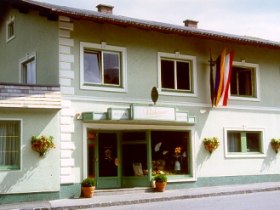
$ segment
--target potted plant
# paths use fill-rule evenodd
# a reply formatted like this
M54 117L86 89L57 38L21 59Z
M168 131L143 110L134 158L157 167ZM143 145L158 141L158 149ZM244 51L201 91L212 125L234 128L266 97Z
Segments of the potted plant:
M45 156L45 155L50 149L55 148L55 143L54 145L53 137L51 136L48 137L43 135L41 136L32 136L31 142L32 150L33 150L39 153L40 156Z
M276 152L274 153L278 153L278 152L280 148L280 139L277 139L273 138L270 143L271 143L271 145L272 149Z
M206 150L209 151L210 154L215 150L218 148L220 142L219 141L217 137L210 137L208 138L204 138L203 143Z
M93 196L95 188L95 179L93 178L87 177L89 178L85 178L82 182L81 184L82 188L82 193L83 197L88 198L94 197Z
M164 192L167 184L167 178L166 174L162 173L158 173L160 174L155 175L154 179L155 183L155 190L158 192Z

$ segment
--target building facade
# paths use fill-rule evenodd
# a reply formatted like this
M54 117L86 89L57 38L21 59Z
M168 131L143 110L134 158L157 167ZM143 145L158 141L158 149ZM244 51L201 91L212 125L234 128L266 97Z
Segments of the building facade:
M81 179L89 176L97 178L97 189L112 189L136 187L150 187L153 175L161 170L168 175L168 189L256 182L279 181L279 158L270 145L271 138L280 138L279 124L280 114L279 86L280 72L280 44L270 41L221 33L199 29L195 21L185 21L185 26L178 26L129 18L113 14L112 7L100 4L97 11L76 9L26 0L7 1L0 1L0 59L0 190L0 204L18 200L52 199L79 196ZM214 58L218 57L224 48L235 52L232 71L230 94L227 107L212 107L209 82L210 68L210 50ZM46 135L54 137L56 148L49 151L43 159L32 150L30 142L33 135ZM203 138L216 137L221 141L219 147L211 154L204 149Z

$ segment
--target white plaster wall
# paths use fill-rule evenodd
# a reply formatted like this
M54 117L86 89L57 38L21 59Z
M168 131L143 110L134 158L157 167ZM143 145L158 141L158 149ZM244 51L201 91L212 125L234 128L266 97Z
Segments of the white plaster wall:
M201 135L197 135L196 145L197 171L198 177L225 176L252 175L275 174L279 174L280 170L279 166L280 162L280 156L273 151L270 146L270 140L273 138L279 138L280 132L277 125L280 119L280 115L279 113L248 111L237 110L215 109L215 108L204 114L208 115L207 119L203 124ZM236 130L245 129L264 129L264 135L263 144L264 146L264 157L244 157L228 158L225 154L225 147L224 128L236 128ZM219 148L210 155L204 148L202 142L203 138L217 136L221 142Z
M60 149L59 134L59 127L58 129L59 119L57 111L52 112L36 111L27 111L13 110L13 112L0 112L0 119L20 119L22 122L21 155L21 168L18 170L14 170L0 171L0 194L11 193L45 192L54 192L60 190L59 169L60 165L59 160ZM38 153L32 150L31 145L31 137L34 135L42 135L53 136L56 147L48 152L45 157L40 157Z

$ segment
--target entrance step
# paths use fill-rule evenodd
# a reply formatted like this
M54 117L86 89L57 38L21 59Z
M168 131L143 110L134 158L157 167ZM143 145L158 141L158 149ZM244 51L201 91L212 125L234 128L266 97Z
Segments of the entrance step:
M94 193L96 196L101 195L114 195L118 194L119 195L123 194L140 193L147 192L151 192L154 190L150 187L139 187L135 188L126 188L110 189L101 189L95 190L95 193Z

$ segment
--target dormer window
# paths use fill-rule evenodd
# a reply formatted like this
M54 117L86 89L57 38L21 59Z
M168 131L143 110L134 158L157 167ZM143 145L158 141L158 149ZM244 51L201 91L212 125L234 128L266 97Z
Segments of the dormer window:
M12 17L10 17L6 24L6 41L8 42L14 38L15 38L15 19L13 15Z

